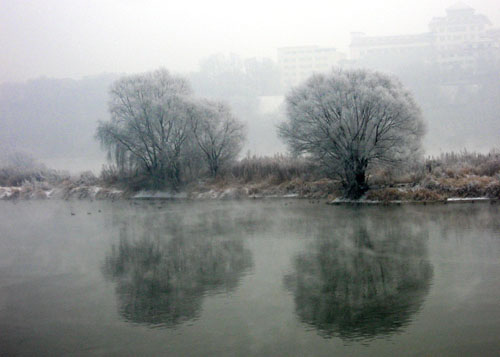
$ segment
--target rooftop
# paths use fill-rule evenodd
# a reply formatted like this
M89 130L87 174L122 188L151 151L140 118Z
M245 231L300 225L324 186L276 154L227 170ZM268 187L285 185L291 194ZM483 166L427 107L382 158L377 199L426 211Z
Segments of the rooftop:
M454 4L446 9L446 11L454 11L471 10L475 11L473 8L466 4L462 2L458 2Z
M385 36L352 36L351 41L351 46L377 45L395 45L399 44L404 45L420 43L425 42L429 42L431 39L431 33L422 33L420 34L401 35Z

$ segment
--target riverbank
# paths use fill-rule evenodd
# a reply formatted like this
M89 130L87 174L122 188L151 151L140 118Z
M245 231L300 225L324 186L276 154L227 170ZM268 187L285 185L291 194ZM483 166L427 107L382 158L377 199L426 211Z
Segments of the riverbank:
M484 203L497 204L500 200L495 198L482 197L466 198L455 197L451 197L443 200L435 201L414 201L416 200L408 201L395 200L391 201L373 201L364 199L358 200L352 200L336 199L331 201L327 201L326 204L330 205L334 205L341 206L339 205L350 206L358 206L362 205L366 206L375 205L394 206L409 205L430 205L463 204L468 203L466 204Z
M322 180L310 182L299 180L291 180L280 184L264 181L255 183L239 183L233 182L229 183L220 181L214 182L203 182L189 185L178 192L166 191L143 190L135 192L117 187L107 187L99 184L87 185L66 182L58 185L43 185L26 183L21 186L0 187L0 200L55 199L89 199L93 200L106 199L182 199L205 200L247 199L266 198L312 198L317 199L337 196L332 194L338 190L337 183L330 180Z
M334 205L347 204L401 204L405 203L422 204L490 201L495 202L500 199L500 183L499 178L472 176L452 179L444 178L426 177L417 184L407 183L401 183L390 185L375 185L359 200L348 200L343 198L340 182L334 180L324 179L310 181L299 179L289 180L279 183L268 180L263 180L255 182L244 182L216 180L201 182L187 186L179 192L145 190L134 192L117 187L103 185L98 182L92 185L66 181L55 185L32 183L25 183L20 186L0 187L0 200L58 199L71 200L164 199L213 200L227 200L273 198L291 198L321 200Z
M92 200L107 199L177 199L210 200L271 198L301 198L347 204L340 182L325 177L324 171L313 162L303 158L276 155L272 157L246 157L234 163L220 173L216 179L210 178L206 174L200 173L182 179L186 183L174 193L167 190L154 191L143 189L151 183L142 176L128 176L110 168L104 169L98 177L89 171L75 176L49 169L39 165L28 168L8 167L0 168L0 200L33 199L88 199ZM492 150L489 154L469 153L465 151L460 153L451 153L443 154L436 158L430 157L422 162L409 163L402 168L396 169L384 168L372 169L367 177L370 188L360 199L353 202L370 204L411 202L416 203L449 202L464 200L500 200L500 153Z
M39 187L35 185L25 185L18 187L0 187L0 200L26 200L35 199L39 200L48 199L61 199L65 200L72 199L122 199L129 198L129 195L125 191L113 188L108 188L97 186L80 186L72 187L58 186L47 188L49 187Z

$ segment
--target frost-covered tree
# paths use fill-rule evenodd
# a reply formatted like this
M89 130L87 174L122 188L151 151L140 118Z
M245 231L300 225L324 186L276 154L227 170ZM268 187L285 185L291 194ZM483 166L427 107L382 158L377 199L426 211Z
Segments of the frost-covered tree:
M168 185L175 189L187 180L195 180L206 162L211 175L215 177L222 166L239 154L244 138L243 125L233 116L229 107L220 103L197 99L193 96L188 82L184 78L173 76L163 68L152 72L125 77L115 82L111 88L109 107L111 120L107 122L99 122L96 137L108 151L108 155L118 169L120 175L133 178L136 186L150 186L158 188Z
M192 132L198 146L202 152L208 167L211 176L216 177L221 167L235 158L241 150L245 138L244 131L244 125L233 116L229 107L219 102L203 101L198 106L199 114L194 119L192 123Z
M175 187L180 183L181 175L181 164L180 160L182 148L189 135L191 118L195 115L194 104L190 98L191 90L186 80L172 75L163 68L152 72L124 77L113 84L110 93L109 109L111 116L111 120L107 122L100 122L98 127L96 136L101 143L108 151L109 156L114 160L118 167L130 171L143 172L153 186L162 186L169 183Z
M287 114L288 119L278 127L280 135L295 154L308 154L325 168L329 174L340 178L344 186L347 198L359 198L368 189L367 172L371 167L378 165L394 165L401 164L419 152L425 127L420 110L409 91L405 89L397 79L381 73L364 70L334 70L330 75L314 75L303 84L293 89L286 97Z

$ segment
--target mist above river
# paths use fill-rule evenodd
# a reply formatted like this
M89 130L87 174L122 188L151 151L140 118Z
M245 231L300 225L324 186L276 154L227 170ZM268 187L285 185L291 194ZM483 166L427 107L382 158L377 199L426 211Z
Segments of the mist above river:
M490 204L399 207L327 207L306 201L288 200L232 202L121 201L117 202L45 201L1 202L0 209L0 300L1 350L26 355L34 353L101 353L239 355L271 354L276 355L329 355L333 352L352 355L377 354L400 354L410 349L416 353L446 355L466 351L492 355L498 350L498 278L499 274L498 207Z

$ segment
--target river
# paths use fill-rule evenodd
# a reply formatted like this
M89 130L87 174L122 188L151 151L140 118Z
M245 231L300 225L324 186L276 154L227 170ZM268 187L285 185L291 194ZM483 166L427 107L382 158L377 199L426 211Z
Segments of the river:
M233 356L430 355L497 355L500 350L500 212L498 205L485 203L426 206L370 207L327 206L314 201L289 199L285 200L211 201L36 201L0 202L0 355L106 355Z

